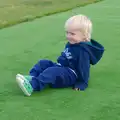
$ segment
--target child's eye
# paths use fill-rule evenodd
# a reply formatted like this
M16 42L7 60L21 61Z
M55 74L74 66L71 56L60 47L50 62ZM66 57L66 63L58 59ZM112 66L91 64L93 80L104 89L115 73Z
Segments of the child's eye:
M66 32L66 33L71 35L75 35L75 33L70 32Z
M71 32L68 34L71 34L73 36L76 34Z
M75 33L71 33L71 35L75 35Z

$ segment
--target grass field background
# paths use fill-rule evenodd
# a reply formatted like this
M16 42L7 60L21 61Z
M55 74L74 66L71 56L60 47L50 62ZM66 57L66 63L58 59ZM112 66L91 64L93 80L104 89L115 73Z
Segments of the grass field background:
M120 28L120 13L119 15L120 7L119 8L120 0L106 0L101 2L94 4L89 5L85 7L74 9L67 12L57 14L41 18L31 22L21 24L8 28L0 30L0 94L0 119L3 120L41 120L81 120L120 120L120 82L119 78L120 70L120 44L119 40ZM81 13L89 16L92 20L94 25L93 38L94 38L104 45L106 50L103 58L98 65L91 68L91 76L88 89L84 92L73 91L72 89L47 89L39 93L35 93L30 97L25 97L18 87L15 81L15 75L20 72L26 74L27 74L29 70L39 59L46 58L50 59L55 61L57 57L60 53L63 48L65 43L64 28L64 23L66 19L72 15Z
M70 0L2 0L0 4L0 28L8 27L9 26L23 22L28 21L30 21L36 18L42 17L43 16L48 15L59 12L65 11L78 6L83 6L87 4L97 2L102 0Z

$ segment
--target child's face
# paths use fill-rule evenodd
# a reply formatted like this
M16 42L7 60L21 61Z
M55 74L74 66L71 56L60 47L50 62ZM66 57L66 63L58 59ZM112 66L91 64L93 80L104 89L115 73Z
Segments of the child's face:
M79 43L85 40L83 39L85 38L83 34L81 34L83 33L79 31L81 30L68 29L66 32L66 37L68 41L72 44Z

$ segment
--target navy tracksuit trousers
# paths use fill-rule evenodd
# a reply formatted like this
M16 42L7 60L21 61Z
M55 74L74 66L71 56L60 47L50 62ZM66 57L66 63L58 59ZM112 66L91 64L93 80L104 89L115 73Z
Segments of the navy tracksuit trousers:
M77 77L75 73L68 67L65 67L57 64L49 60L40 60L38 63L33 66L33 67L30 71L30 75L33 76L31 81L30 82L34 90L35 91L39 91L43 89L48 85L53 88L59 88L72 87L75 83L77 79Z

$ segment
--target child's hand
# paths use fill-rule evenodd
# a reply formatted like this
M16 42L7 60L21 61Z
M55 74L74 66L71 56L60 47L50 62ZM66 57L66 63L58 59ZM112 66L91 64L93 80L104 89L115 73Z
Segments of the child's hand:
M78 88L74 88L74 90L79 91L81 90Z

